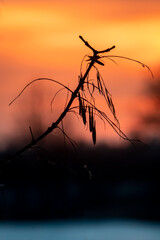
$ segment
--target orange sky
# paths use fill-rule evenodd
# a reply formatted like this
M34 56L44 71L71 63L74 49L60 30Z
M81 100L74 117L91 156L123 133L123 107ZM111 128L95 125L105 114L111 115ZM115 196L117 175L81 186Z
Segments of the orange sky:
M0 2L0 71L1 83L0 92L0 110L1 114L0 123L0 149L5 148L8 143L8 139L20 135L18 128L20 123L22 123L21 129L28 137L28 129L30 108L26 110L27 98L33 99L31 93L35 95L33 89L40 92L44 99L43 106L43 111L39 111L35 105L34 110L38 116L45 114L45 124L51 123L54 117L50 112L49 103L57 86L52 86L52 92L50 83L42 84L38 91L36 87L30 88L26 94L9 108L8 103L12 100L27 83L37 77L51 77L70 86L72 89L76 86L80 63L84 55L90 52L77 36L81 35L98 49L102 49L116 45L116 49L112 51L112 54L127 56L142 61L151 67L155 75L156 75L160 60L160 2L157 0L136 0L132 1L122 0L105 1L105 0L74 1L70 0L56 1L47 0L43 1L11 0L4 0ZM152 78L147 70L142 68L137 64L121 60L117 60L118 66L110 62L106 62L106 66L100 68L107 85L113 97L122 128L128 135L134 127L139 115L140 110L145 107L145 102L141 101L143 105L137 104L138 100L143 98L141 91L145 86L145 79ZM119 138L114 135L112 130L107 130L107 135L106 140L111 139L115 142L119 142ZM73 135L77 140L77 119L72 129ZM78 135L80 139L90 138L85 130ZM98 138L102 140L106 134L100 126ZM83 126L79 122L79 128L83 130ZM62 96L60 96L58 101L62 101ZM31 100L28 100L31 106L33 105Z

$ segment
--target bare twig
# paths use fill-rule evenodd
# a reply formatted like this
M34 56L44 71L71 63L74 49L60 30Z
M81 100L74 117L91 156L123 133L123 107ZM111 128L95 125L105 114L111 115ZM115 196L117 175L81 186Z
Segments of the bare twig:
M153 72L151 71L150 67L143 63L143 62L130 58L122 56L112 55L106 55L108 56L103 56L100 58L107 58L113 61L115 61L111 58L120 58L135 62L139 64L143 67L148 69L151 74L152 78L154 78Z
M30 133L31 133L32 140L34 143L35 139L31 128L31 126L29 126Z
M37 79L36 79L27 84L22 90L9 104L9 106L22 95L22 94L29 86L35 82L40 81L50 81L58 84L59 85L60 85L64 88L71 92L72 94L73 92L68 87L61 83L53 79L47 78L39 78Z
M68 101L68 94L67 99L64 110L60 115L55 122L54 122L38 137L34 139L33 133L31 127L29 128L32 137L32 141L28 144L16 152L1 163L8 162L23 153L27 150L34 147L39 142L51 133L56 128L60 129L63 134L70 142L74 146L73 142L64 131L63 121L67 113L72 112L78 114L72 109L79 108L79 114L82 118L84 124L88 124L90 131L92 135L92 139L94 144L96 143L96 133L95 116L99 116L103 122L107 122L122 139L130 141L131 143L135 140L130 140L120 128L118 119L117 119L114 106L112 100L111 96L106 87L103 79L95 65L96 64L104 65L105 64L99 60L102 58L107 58L115 63L115 61L111 58L122 58L136 62L140 64L144 67L147 67L153 76L153 75L149 67L139 61L130 58L119 56L113 55L101 56L98 54L107 53L116 47L113 46L104 50L99 51L94 48L81 36L78 36L91 51L92 49L92 56L88 56L88 62L85 73L82 75L82 65L86 56L83 59L81 63L79 81L77 86L75 90L73 91L68 87L61 83L53 79L49 78L39 78L32 81L24 87L18 95L9 105L11 105L15 100L21 96L21 95L26 89L29 86L33 83L39 81L50 81L55 83L63 87L63 88L58 91L52 99L51 106L55 97L62 89L66 89L67 91L71 93L70 99ZM112 113L116 122L115 124L107 115L107 114L96 107L93 94L94 94L94 89L98 90L100 94L102 94L106 101L110 110ZM97 72L97 85L89 82L89 73L94 66ZM84 87L87 83L87 89L91 98L90 102L86 96ZM77 99L79 100L79 106L72 106L73 102ZM87 113L89 118L89 124L87 123L88 119L86 117ZM60 122L62 124L62 128L59 127ZM90 86L94 87L91 92Z

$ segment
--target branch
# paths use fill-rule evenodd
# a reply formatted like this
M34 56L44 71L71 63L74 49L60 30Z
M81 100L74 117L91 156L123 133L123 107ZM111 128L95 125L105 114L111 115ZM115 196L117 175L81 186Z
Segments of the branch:
M148 69L151 74L152 78L154 78L154 76L151 70L147 65L140 61L130 58L123 56L111 55L107 55L109 56L103 56L100 58L107 58L112 61L114 61L114 60L110 58L120 58L125 59L130 61L135 62L139 64L143 67Z
M39 78L37 79L36 79L27 84L22 90L9 104L9 106L22 95L22 94L27 88L28 87L33 83L39 81L50 81L58 84L59 85L63 86L63 88L64 88L71 92L72 94L73 92L74 91L70 91L72 90L63 84L53 79L49 78Z
M99 52L96 50L86 41L85 42L84 38L81 36L78 37L84 42L86 46L92 50L94 54L97 54Z
M40 141L46 137L48 135L55 129L57 128L59 124L64 118L69 111L70 107L77 96L80 89L83 88L83 85L90 71L94 64L94 60L92 60L89 64L87 69L84 75L80 80L77 87L73 92L67 87L60 83L52 79L44 78L41 79L41 78L34 80L27 85L21 92L10 104L12 104L23 92L30 84L36 81L42 80L46 80L53 81L60 85L64 87L69 90L72 94L68 103L64 110L56 121L52 123L53 124L37 138L33 140L27 145L3 161L1 161L1 163L6 162L8 162L34 146Z
M79 36L79 37L85 44L85 45L93 51L94 55L96 55L100 53L105 53L110 51L116 47L114 46L113 46L110 48L100 51L95 50L87 41L86 42L82 36Z
M8 105L10 105L23 93L28 86L37 81L51 81L61 86L67 90L72 93L68 102L66 102L65 108L56 121L51 124L38 138L34 138L31 127L30 130L32 141L28 144L20 149L12 155L11 155L6 159L0 162L2 164L10 161L16 157L23 153L27 150L37 145L37 143L43 139L53 131L54 129L59 128L62 132L65 137L67 137L70 142L70 138L64 133L63 124L61 129L58 124L62 123L67 113L68 113L73 109L72 105L75 99L79 98L79 103L80 115L82 116L84 124L86 124L86 111L88 106L89 114L90 131L92 134L92 138L95 145L96 139L96 129L94 116L96 112L100 117L102 119L108 123L120 137L131 142L131 144L133 140L129 139L120 128L119 125L115 124L105 113L100 110L93 104L87 100L84 90L84 84L87 84L90 95L93 99L93 92L91 92L89 86L90 84L88 79L90 71L96 62L104 66L98 59L105 57L110 59L110 60L115 61L111 59L115 57L123 58L140 63L143 67L147 67L150 71L152 73L149 67L142 63L138 61L125 57L112 55L108 56L102 56L102 57L97 54L101 53L105 53L110 51L116 47L114 46L101 51L98 51L91 46L82 36L78 37L83 41L85 45L93 51L93 55L89 57L89 61L86 70L83 76L82 73L82 62L81 64L80 75L78 84L75 90L73 92L71 89L57 81L49 78L39 78L32 81L24 87L17 97ZM103 79L99 73L98 69L96 67L97 71L97 82L98 86L92 85L94 89L96 87L106 100L109 107L114 117L117 121L119 123L116 117L115 112L114 106L111 98L103 80ZM52 98L51 106L54 99L56 95ZM83 104L88 102L88 105ZM63 89L60 89L56 94L60 91ZM82 91L82 95L80 95L81 93ZM84 58L82 61L83 62Z

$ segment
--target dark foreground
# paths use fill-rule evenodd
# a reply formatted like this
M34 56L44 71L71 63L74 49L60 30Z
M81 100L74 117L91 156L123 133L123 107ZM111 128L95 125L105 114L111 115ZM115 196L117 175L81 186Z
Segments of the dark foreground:
M115 148L112 149L105 146L99 146L95 148L91 148L88 146L81 145L76 151L67 150L60 148L56 148L56 150L43 151L42 149L35 149L26 153L8 164L1 166L0 173L0 220L41 220L50 219L54 220L61 219L127 219L135 219L151 221L160 221L160 149L159 145L150 146L150 149L143 146L137 146L135 149L131 147L121 149ZM4 155L9 153L1 153L1 159Z

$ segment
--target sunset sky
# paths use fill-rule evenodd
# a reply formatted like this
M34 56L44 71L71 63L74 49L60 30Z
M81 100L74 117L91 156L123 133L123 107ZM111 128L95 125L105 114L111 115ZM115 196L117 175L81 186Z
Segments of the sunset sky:
M100 66L99 68L109 90L113 97L118 118L120 122L122 130L129 136L136 129L140 116L150 109L150 102L143 93L149 81L155 81L159 78L160 52L160 0L83 0L79 1L71 0L0 0L0 6L0 107L0 150L5 149L13 140L18 139L23 135L28 142L30 138L28 127L35 121L34 125L43 125L42 129L44 129L52 123L63 109L67 94L65 91L57 96L53 108L53 112L50 111L50 102L55 92L59 89L57 85L49 82L41 83L36 83L29 88L14 104L9 107L8 105L22 89L25 85L35 78L44 77L52 78L69 86L73 91L77 84L81 61L84 55L91 53L77 36L81 35L92 45L96 48L102 50L114 45L117 47L109 54L124 56L138 60L149 66L154 74L155 78L153 80L148 70L135 63L120 59L114 59L119 64L117 65L105 59L105 67ZM74 116L66 119L66 132L70 133L75 140L87 140L91 141L91 137L84 128L81 121ZM107 124L104 131L103 122L97 121L102 124L98 128L97 141L101 142L104 141L118 144L121 142L119 138ZM97 102L108 114L108 110L97 94Z

